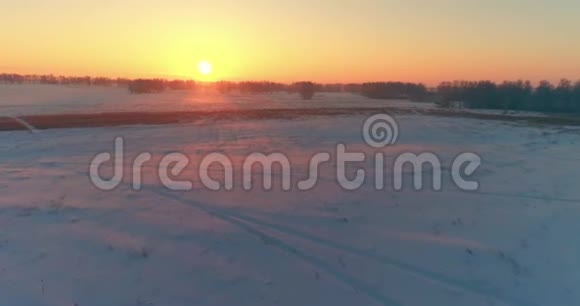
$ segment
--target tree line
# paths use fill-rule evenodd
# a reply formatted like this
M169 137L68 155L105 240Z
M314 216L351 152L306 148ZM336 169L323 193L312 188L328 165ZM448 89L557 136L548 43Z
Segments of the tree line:
M556 86L547 81L542 81L536 87L528 81L505 82L498 84L488 81L470 82L466 81L446 82L441 84L436 88L437 102L441 107L449 107L458 106L467 108L484 109L520 110L546 112L576 113L580 112L580 82L573 83L568 80L561 80Z
M65 85L109 86L126 87L134 94L161 92L167 90L196 90L200 88L211 88L223 93L229 93L238 92L247 94L277 92L283 91L291 93L298 93L306 100L312 99L317 92L347 92L357 94L374 99L404 99L423 102L436 102L439 106L448 108L455 107L483 109L519 110L549 112L569 112L580 113L580 81L574 83L568 80L562 80L555 85L545 80L534 86L530 81L521 81L497 83L489 81L464 81L444 82L434 88L429 88L420 83L384 82L319 84L307 81L288 84L265 81L254 81L232 82L228 81L206 82L197 82L193 80L137 79L94 77L71 77L48 75L25 75L0 73L0 83L9 84L42 84Z
M93 77L87 76L56 76L51 74L47 75L26 75L2 73L0 76L0 84L38 84L61 85L85 85L92 86L90 85L99 86L127 86L131 81L130 79L122 78Z
M221 93L239 92L244 93L264 93L285 91L292 93L298 93L306 100L312 99L316 92L346 92L358 94L373 99L404 99L421 102L434 102L443 107L456 107L480 109L520 110L546 112L580 112L580 81L575 83L568 80L561 80L556 86L545 80L535 86L529 81L521 81L497 83L489 81L466 81L444 82L435 88L430 89L420 83L388 82L378 82L343 84L319 84L307 81L287 84L264 81L250 82L236 82L222 81L203 85L216 88ZM158 79L156 80L134 80L129 82L129 89L134 93L160 92L166 89L195 89L197 85L194 81L170 81Z
M8 74L0 74L0 83L9 84L40 84L63 85L110 86L127 87L131 94L158 93L167 90L195 90L201 87L208 87L213 88L222 93L238 92L243 93L266 93L283 91L293 93L298 93L306 100L312 99L316 92L347 92L356 93L374 99L408 99L420 101L424 100L430 94L424 84L393 82L383 82L352 84L320 84L308 81L298 82L288 84L265 81L244 81L240 82L222 81L210 83L198 83L192 80L141 79L112 78L100 77L73 77L49 75L30 75Z
M210 88L214 89L224 94L237 92L244 94L268 93L285 91L286 92L299 93L303 99L308 100L313 98L315 92L326 91L326 85L318 84L311 82L298 82L291 84L287 84L265 81L245 81L241 82L221 81L210 83L197 83L191 80L186 81L180 80L174 80L170 81L162 79L137 79L129 82L128 86L130 93L136 94L145 93L156 93L165 91L166 89L177 90L194 90L199 87Z

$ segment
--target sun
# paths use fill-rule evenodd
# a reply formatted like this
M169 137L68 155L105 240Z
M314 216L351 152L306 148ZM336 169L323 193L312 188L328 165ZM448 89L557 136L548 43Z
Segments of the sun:
M210 63L206 61L201 61L198 65L198 70L201 74L206 75L210 74L212 71L212 67Z

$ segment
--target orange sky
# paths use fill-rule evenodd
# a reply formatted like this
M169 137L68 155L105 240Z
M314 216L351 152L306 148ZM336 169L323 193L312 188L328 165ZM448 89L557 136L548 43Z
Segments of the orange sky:
M407 1L302 1L188 1L184 0L156 1L115 1L107 0L82 3L70 0L0 0L0 72L133 77L171 77L204 79L197 71L197 64L202 60L211 61L214 71L207 79L292 81L309 80L320 82L354 82L387 80L418 81L433 84L443 80L464 79L490 79L499 81L504 79L557 80L561 78L580 79L580 17L580 2L568 0L545 1L537 0L507 0L477 1L473 0Z

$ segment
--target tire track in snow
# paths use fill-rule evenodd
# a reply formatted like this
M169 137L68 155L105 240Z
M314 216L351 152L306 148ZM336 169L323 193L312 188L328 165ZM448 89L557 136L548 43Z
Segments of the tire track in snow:
M382 294L381 293L362 281L347 274L341 272L322 260L306 253L276 237L263 232L248 224L249 222L245 222L234 217L225 212L215 209L211 209L199 203L191 201L187 201L179 197L167 193L149 190L165 198L169 198L179 202L199 209L210 215L218 218L237 227L267 243L271 246L297 258L334 277L348 286L359 292L363 293L381 305L390 306L400 306L401 304Z
M401 305L401 304L383 295L369 285L347 274L339 272L339 271L326 262L316 257L303 252L280 239L259 230L240 220L220 213L212 212L207 212L221 219L239 227L270 245L282 251L294 256L331 275L354 289L358 292L362 292L382 305Z
M427 281L459 291L472 293L485 298L491 298L496 302L506 305L540 306L532 302L513 297L507 296L496 291L467 284L462 280L457 279L411 265L396 259L370 253L353 247L305 233L289 227L261 220L242 214L221 209L209 208L206 205L171 194L149 189L153 192L163 197L172 199L187 205L193 206L204 211L209 214L239 227L265 241L271 242L276 247L290 254L295 255L314 266L322 269L334 276L339 275L338 279L357 290L365 293L379 302L372 294L374 290L369 293L367 286L356 280L353 284L354 279L335 270L329 265L317 258L306 254L291 246L280 239L256 229L247 224L266 227L282 233L313 242L320 246L324 246L369 259L384 265L389 266ZM359 288L360 284L364 287Z
M434 272L414 266L399 260L363 251L354 247L346 245L315 236L283 225L275 224L249 216L237 213L227 212L232 217L241 219L254 224L264 226L280 232L289 235L313 242L317 244L372 260L381 264L389 266L410 274L430 282L435 283L448 288L463 292L467 292L481 296L486 298L491 297L497 302L507 305L538 306L538 305L531 302L503 295L485 288L472 286L467 284L463 281Z
M546 196L537 195L519 194L514 194L499 192L474 191L455 191L451 190L451 192L458 194L470 195L483 196L506 198L511 198L541 201L556 202L562 205L567 204L580 204L580 199L570 198L562 198ZM547 205L553 205L557 203L551 203Z

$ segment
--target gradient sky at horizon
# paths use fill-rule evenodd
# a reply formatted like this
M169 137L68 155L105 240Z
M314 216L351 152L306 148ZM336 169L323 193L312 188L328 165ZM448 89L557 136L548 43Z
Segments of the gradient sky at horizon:
M86 2L67 0L0 0L0 72L136 77L201 78L196 67L200 60L209 60L215 68L210 79L291 81L308 80L323 82L350 82L395 80L424 82L431 85L444 80L467 79L489 79L494 81L521 79L556 81L561 78L580 79L580 1L574 0L501 0L478 1L474 0L340 1L259 1L204 1L170 0L165 1L109 0Z

